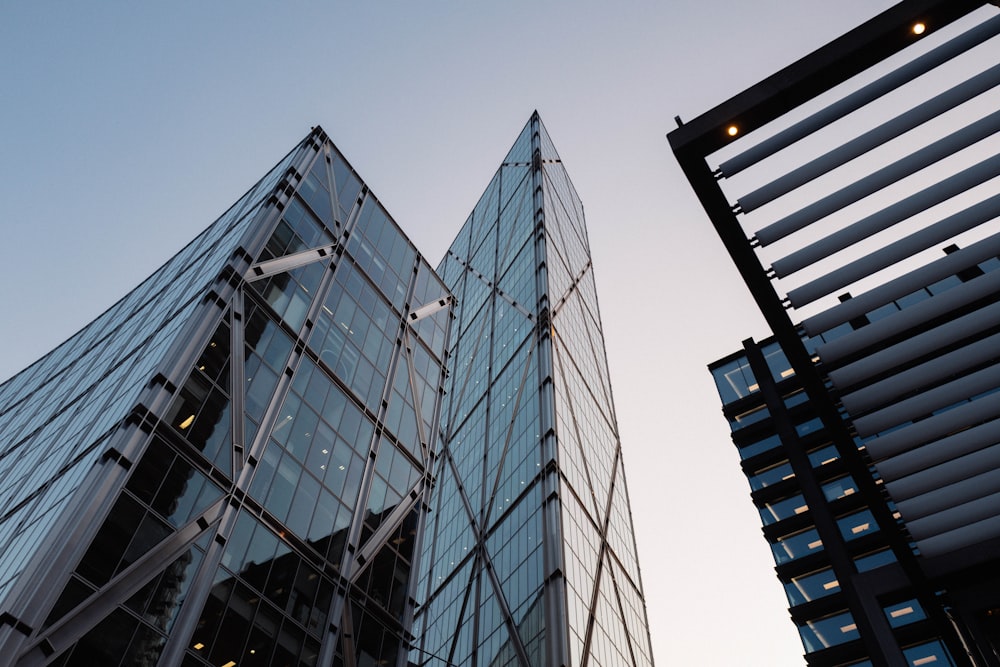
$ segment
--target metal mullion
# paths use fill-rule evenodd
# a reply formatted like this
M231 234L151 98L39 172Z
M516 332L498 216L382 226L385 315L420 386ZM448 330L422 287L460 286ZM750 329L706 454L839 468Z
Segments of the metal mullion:
M834 573L838 580L847 583L855 573L853 560L803 445L796 432L760 347L750 339L743 342L746 357L772 418L777 433L796 477L797 482ZM852 616L859 627L861 639L874 663L895 667L905 667L906 663L900 650L893 639L891 629L881 613L874 613L864 604L863 595L854 587L845 584L842 589Z

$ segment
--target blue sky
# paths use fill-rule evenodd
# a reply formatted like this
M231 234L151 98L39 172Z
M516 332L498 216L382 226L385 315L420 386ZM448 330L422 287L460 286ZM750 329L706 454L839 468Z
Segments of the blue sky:
M9 2L0 11L0 202L5 245L1 269L0 379L7 378L62 341L127 292L221 213L314 125L321 124L433 265L437 263L533 109L539 110L586 208L656 658L659 665L797 665L802 651L731 444L706 364L736 349L743 338L765 336L764 326L669 151L665 137L677 116L692 118L893 4L885 0L603 2L556 0L537 2L192 2L167 3Z

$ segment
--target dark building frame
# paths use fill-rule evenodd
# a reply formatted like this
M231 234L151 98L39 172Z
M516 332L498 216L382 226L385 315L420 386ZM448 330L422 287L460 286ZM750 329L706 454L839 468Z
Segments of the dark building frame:
M854 477L883 534L887 538L918 600L935 622L953 657L962 665L974 665L938 594L941 585L930 562L918 563L905 527L894 517L867 454L859 449L826 377L817 368L814 354L806 345L801 327L789 317L790 303L776 292L773 269L766 269L755 249L760 246L756 238L749 238L739 222L740 204L731 204L719 182L730 174L712 168L707 159L715 152L796 109L928 36L990 3L970 0L909 0L896 5L830 43L689 122L677 119L678 127L667 135L675 156L795 373L823 424L837 446L844 465ZM906 665L893 641L884 641L887 628L880 608L851 593L848 601L874 664ZM864 104L866 99L854 106L834 104L791 129L763 141L733 160L735 172L755 163ZM827 504L822 498L794 436L784 433L782 439L825 543L836 545L839 541ZM764 370L756 343L747 340L744 353L754 370L769 408L781 409L780 399ZM850 564L834 545L831 555L833 568L849 576Z

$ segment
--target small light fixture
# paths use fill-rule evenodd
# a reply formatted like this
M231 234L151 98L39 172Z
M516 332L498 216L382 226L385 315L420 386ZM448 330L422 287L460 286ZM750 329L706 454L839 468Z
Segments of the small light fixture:
M179 424L179 429L184 430L191 426L196 416L192 414L184 420Z
M739 129L735 124L729 126L726 131L730 137L735 137L739 133Z
M204 644L200 642L197 643L192 646L196 650L200 650L204 648Z
M922 22L917 22L913 24L912 29L913 34L918 35L922 35L926 29L926 25Z

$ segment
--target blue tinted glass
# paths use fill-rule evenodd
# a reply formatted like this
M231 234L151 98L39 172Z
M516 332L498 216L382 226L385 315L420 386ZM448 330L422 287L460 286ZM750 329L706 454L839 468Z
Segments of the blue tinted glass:
M805 502L802 495L800 494L796 496L772 503L766 503L764 507L758 509L764 525L769 525L788 518L808 511L808 507Z
M840 591L840 585L831 568L793 578L789 583L784 584L786 595L791 606L802 604L831 595Z
M778 342L773 342L763 347L762 352L775 382L779 382L795 374L783 350Z
M758 406L744 413L737 415L730 420L731 429L735 431L746 426L763 421L770 417L768 409L764 406Z
M817 553L823 549L823 545L818 533L814 528L799 533L778 539L771 545L776 564L781 564L813 553Z
M795 426L796 433L801 437L811 433L820 431L823 427L821 420L818 418L814 418Z
M817 450L816 450L808 454L810 462L813 467L820 467L829 463L839 460L839 453L834 445L830 445Z
M859 512L841 518L837 520L841 533L845 540L853 540L877 532L879 529L870 511L866 509Z
M794 473L790 464L786 461L782 463L757 472L748 478L752 490L757 490L795 477Z
M746 359L742 357L713 370L712 372L723 404L728 404L759 390L758 386Z
M825 496L828 501L833 501L853 494L857 492L857 487L850 476L845 476L824 484L822 488Z
M799 626L800 635L807 653L815 652L859 638L857 627L850 612L843 613L812 621L808 621L805 625Z
M895 555L890 548L879 551L855 558L855 566L859 572L863 572L871 570L896 561Z
M909 665L913 666L932 665L935 667L954 667L955 664L943 643L937 639L936 640L905 649L903 653Z
M884 611L889 622L892 627L899 627L913 623L927 618L922 608L919 604L916 599L912 599L884 607Z
M778 435L774 434L745 446L739 448L740 457L744 460L751 457L766 451L776 448L781 445L781 441Z

